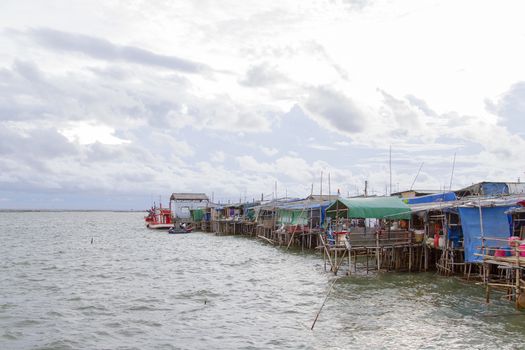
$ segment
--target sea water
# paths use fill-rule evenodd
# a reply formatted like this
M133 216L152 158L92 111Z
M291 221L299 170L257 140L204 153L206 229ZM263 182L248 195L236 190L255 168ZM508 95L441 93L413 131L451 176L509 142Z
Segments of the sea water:
M525 316L516 316L512 303L497 299L485 305L483 287L454 278L441 277L433 273L366 273L362 271L337 280L313 329L310 329L335 277L324 270L322 257L318 254L287 250L250 238L199 233L173 235L144 228L142 213L101 212L0 212L0 349L365 349L510 349L525 348Z

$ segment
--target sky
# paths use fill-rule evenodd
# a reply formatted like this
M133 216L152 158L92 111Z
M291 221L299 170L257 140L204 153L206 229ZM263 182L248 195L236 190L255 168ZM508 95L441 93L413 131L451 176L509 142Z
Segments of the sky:
M171 192L205 192L217 202L279 197L304 197L312 193L322 193L362 194L367 180L369 194L382 195L411 188L423 190L457 189L481 181L525 181L525 27L523 20L525 5L522 1L388 1L375 0L183 1L118 1L3 0L0 4L0 209L143 209L160 200L166 205Z

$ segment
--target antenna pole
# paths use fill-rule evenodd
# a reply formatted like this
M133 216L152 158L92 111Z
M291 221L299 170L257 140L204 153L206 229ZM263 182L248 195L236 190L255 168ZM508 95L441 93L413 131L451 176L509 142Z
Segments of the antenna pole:
M422 162L416 175L410 188L411 191L413 187L421 170L424 163L425 162Z
M392 192L392 147L390 144L389 153L389 169L390 183L389 181L390 189L390 196Z
M452 170L451 175L449 187L449 191L451 191L452 182L453 180L453 176L455 167L456 155L456 151L454 154Z
M322 188L323 180L322 182L323 176L323 171L321 171L321 175L320 186L320 194L322 200Z
M330 175L330 171L328 174L328 181L329 191L328 196L330 197L328 197L330 201L331 191L331 184Z

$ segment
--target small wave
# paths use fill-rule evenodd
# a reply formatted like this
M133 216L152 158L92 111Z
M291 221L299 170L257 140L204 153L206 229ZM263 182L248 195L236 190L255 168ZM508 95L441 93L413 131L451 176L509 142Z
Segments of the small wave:
M104 323L105 328L106 327L113 328L119 328L123 326L124 325L120 322L106 322L108 323Z
M8 310L16 308L16 305L12 303L3 303L5 304L0 304L0 311Z
M50 343L46 344L42 347L36 348L36 350L66 350L75 349L79 347L79 345L77 342L66 340L57 340L59 341L54 341Z
M50 311L46 313L47 316L56 317L61 317L65 316L61 313L56 311Z
M132 306L128 308L127 309L127 310L132 311L169 311L172 309L164 308L158 308L151 306L144 305L141 305L137 306Z
M114 337L109 333L105 331L99 330L94 332L97 336L106 337Z
M132 337L141 334L145 334L146 332L146 331L136 327L128 327L124 329L118 331L118 333L128 337Z
M82 300L81 297L77 296L75 297L74 297L66 299L68 301L78 301Z
M138 324L147 326L152 327L162 327L162 324L158 322L154 321L139 319L137 320L132 320L132 322Z
M6 331L2 336L3 339L10 340L16 340L22 337L23 334L19 332L18 331L15 335L13 332Z
M103 306L89 305L84 305L86 306L82 306L75 308L75 310L84 311L95 310L100 311L104 311L108 310Z
M15 323L15 327L23 328L25 327L29 327L37 325L40 325L42 322L38 320L34 319L24 319L26 320L22 320Z
M208 290L200 289L202 290L190 291L183 292L173 295L171 295L170 298L177 299L191 299L194 297L205 297L210 298L219 297L222 295Z

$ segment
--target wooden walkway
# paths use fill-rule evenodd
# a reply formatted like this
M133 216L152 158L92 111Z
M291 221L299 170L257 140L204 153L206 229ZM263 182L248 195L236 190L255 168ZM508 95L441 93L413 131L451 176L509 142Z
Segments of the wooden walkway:
M361 262L367 273L371 270L402 271L413 271L417 270L421 271L424 267L424 263L423 244L414 242L412 231L380 231L376 233L335 233L333 241L325 235L319 235L319 240L321 244L318 248L322 250L326 271L329 264L329 270L336 275L344 264L347 263L347 274L351 274L352 269L357 272L358 260Z

